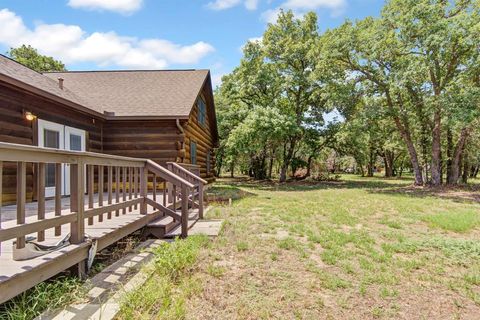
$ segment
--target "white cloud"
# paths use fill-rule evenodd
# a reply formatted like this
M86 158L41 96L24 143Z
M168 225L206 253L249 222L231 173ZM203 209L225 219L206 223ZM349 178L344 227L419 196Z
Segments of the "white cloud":
M258 0L217 0L207 3L207 7L213 10L217 10L217 11L229 9L243 3L246 9L251 10L257 10Z
M322 8L330 9L333 16L337 16L341 14L344 10L347 4L345 0L287 0L277 8L268 10L262 13L262 17L266 22L272 23L276 22L280 9L291 10L297 16L301 16L307 12L315 10Z
M73 8L85 9L90 10L104 10L117 12L125 14L129 14L136 11L140 9L143 3L143 0L69 0L68 5Z
M96 32L89 34L78 26L61 24L39 24L32 29L27 28L20 17L8 9L1 9L0 14L0 44L11 47L15 47L25 44L30 45L38 49L40 53L53 56L67 63L91 62L103 66L117 66L121 67L147 69L164 68L171 64L194 64L198 62L204 57L215 50L211 45L202 41L189 45L180 45L164 39L138 39L134 37L127 37L121 36L114 32Z

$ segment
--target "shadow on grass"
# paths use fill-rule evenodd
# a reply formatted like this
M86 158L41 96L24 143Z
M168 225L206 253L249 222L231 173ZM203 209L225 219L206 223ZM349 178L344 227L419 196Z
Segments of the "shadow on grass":
M209 202L228 203L230 200L235 201L248 197L256 196L256 194L243 190L236 186L230 185L223 185L219 186L213 186L207 189L207 198Z
M293 192L299 192L315 190L344 189L354 189L365 190L370 193L420 198L434 197L464 203L480 203L480 185L476 184L471 184L466 186L446 187L435 188L429 187L419 187L413 186L413 181L410 177L389 179L385 178L362 178L351 176L346 179L341 179L337 181L320 182L316 181L290 181L286 183L280 183L270 180L265 180L259 181L244 177L234 178L219 179L219 182L223 183L232 188L250 188L255 190Z

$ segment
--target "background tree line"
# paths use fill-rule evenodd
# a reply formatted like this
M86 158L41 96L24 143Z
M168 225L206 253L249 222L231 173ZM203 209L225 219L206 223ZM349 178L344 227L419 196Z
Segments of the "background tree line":
M281 12L276 23L269 24L261 40L246 43L240 65L222 79L222 84L215 92L221 142L217 155L218 171L240 170L257 179L270 178L277 175L282 182L299 168L304 168L304 176L310 176L312 165L320 159L325 160L329 153L351 157L355 160L357 171L364 175L372 175L380 160L386 176L394 176L407 169L412 170L416 185L456 184L478 174L480 161L480 57L480 0L392 0L387 2L378 18L369 17L355 22L349 21L334 29L319 34L316 15L312 12L297 19L292 12ZM342 121L325 123L324 115L333 110L341 114Z

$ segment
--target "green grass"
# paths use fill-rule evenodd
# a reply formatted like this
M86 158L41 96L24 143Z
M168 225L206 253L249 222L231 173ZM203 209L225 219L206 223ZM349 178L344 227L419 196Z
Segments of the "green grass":
M177 241L166 251L160 254L152 277L141 290L131 294L122 306L122 319L172 319L207 318L270 319L274 318L315 319L371 318L389 319L415 313L420 318L444 318L453 315L459 318L474 318L480 311L480 245L478 238L480 227L480 204L441 190L411 188L411 178L398 179L364 178L348 175L338 182L311 183L307 182L280 184L254 182L240 179L219 181L209 191L212 199L233 199L231 207L220 201L208 212L207 218L225 218L221 234L209 246L199 240ZM430 307L438 301L442 301L442 307Z
M146 272L151 272L151 276L146 283L136 290L126 295L121 305L119 319L149 319L153 318L170 319L180 319L184 318L185 312L185 300L200 289L199 279L191 276L192 272L192 268L197 260L200 250L208 246L208 238L205 236L192 236L184 240L177 240L171 243L164 243L154 250L155 257L153 263Z
M6 303L0 311L0 319L11 320L20 320L33 319L40 315L44 311L57 309L82 298L85 294L86 290L81 281L76 278L60 278L47 282L43 282Z
M216 279L204 285L204 291L210 295L228 290L229 296L222 309L211 305L220 318L308 318L394 318L401 312L405 314L418 313L420 317L441 317L447 314L423 314L421 308L427 310L432 296L442 296L443 301L449 301L456 314L470 316L469 311L480 312L480 249L477 236L480 229L480 205L468 199L460 198L443 190L411 188L411 178L396 179L364 178L348 174L338 182L277 184L256 182L239 179L218 182L212 192L234 199L232 206L219 206L210 212L210 217L227 219L223 234L208 251L235 261L235 268L222 268L220 272L207 261L199 276L205 274ZM203 313L202 299L187 300L191 314L201 318ZM402 301L421 301L418 311ZM241 289L246 283L251 284L249 291ZM297 314L291 309L305 310ZM242 301L252 301L249 305Z

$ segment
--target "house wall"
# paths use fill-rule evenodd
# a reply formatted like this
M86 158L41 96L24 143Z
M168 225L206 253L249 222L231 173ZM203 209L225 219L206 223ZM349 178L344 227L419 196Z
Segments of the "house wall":
M58 123L85 130L87 132L86 143L86 147L88 151L97 152L102 152L102 140L103 120L94 118L90 115L80 113L60 104L34 95L22 90L13 87L5 83L0 82L0 142L5 142L32 145L38 145L37 134L36 120L30 121L24 119L23 110L29 111L41 119ZM3 180L3 203L9 203L16 201L16 163L4 163ZM27 164L27 201L31 201L34 197L33 190L36 182L35 171L32 164Z
M195 142L197 147L197 165L199 165L202 178L203 178L209 181L214 181L215 163L214 149L215 145L212 129L212 102L207 99L206 88L204 88L204 92L201 92L207 107L205 126L198 122L198 109L197 104L194 105L188 121L184 126L185 130L185 163L191 163L190 150L190 142ZM207 153L210 152L210 171L207 173Z
M105 153L124 156L140 158L148 158L162 165L169 161L177 161L177 158L182 157L184 153L181 149L181 143L184 137L176 125L175 120L151 120L133 121L114 120L106 122L104 129L103 147Z

